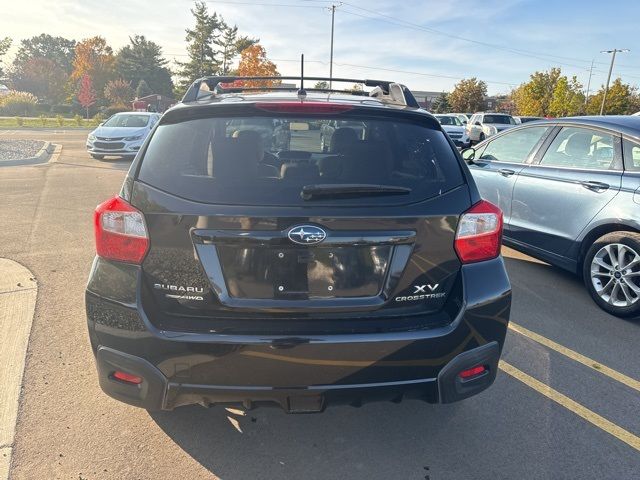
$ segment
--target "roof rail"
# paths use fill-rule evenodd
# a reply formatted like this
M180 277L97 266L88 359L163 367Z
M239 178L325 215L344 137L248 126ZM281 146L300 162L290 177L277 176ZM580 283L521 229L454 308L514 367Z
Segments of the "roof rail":
M301 77L297 76L207 76L196 80L190 85L182 100L183 104L226 93L237 93L253 91L299 91L297 87L283 87L279 85L256 87L230 86L226 87L222 84L232 84L238 81L272 81L293 80L300 81ZM304 80L329 82L359 84L375 88L370 92L360 92L347 89L343 90L330 88L306 88L307 91L334 93L346 93L358 95L365 95L379 99L384 102L419 108L420 106L411 92L406 86L390 81L363 79L316 77L302 77Z

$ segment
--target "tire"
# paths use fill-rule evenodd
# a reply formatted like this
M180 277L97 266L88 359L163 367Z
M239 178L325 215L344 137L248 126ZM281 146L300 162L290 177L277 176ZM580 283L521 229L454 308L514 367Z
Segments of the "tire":
M619 231L604 235L595 241L587 251L583 264L583 276L586 287L596 304L609 313L616 316L626 318L640 316L640 234L632 232Z
M100 160L104 159L105 156L103 155L91 154L91 157L95 159Z

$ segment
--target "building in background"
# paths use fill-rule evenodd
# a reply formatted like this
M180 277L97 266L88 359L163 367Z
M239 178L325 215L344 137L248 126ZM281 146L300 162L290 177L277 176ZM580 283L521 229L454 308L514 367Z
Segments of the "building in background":
M443 92L439 91L437 92L412 90L412 92L417 101L419 105L427 110L431 110L433 103Z

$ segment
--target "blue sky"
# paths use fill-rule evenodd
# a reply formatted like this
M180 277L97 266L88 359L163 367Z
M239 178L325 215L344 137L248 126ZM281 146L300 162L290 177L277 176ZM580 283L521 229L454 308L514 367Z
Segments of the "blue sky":
M613 76L636 85L640 84L640 45L638 34L640 2L617 0L602 1L588 0L532 0L366 1L350 0L339 4L336 15L334 75L364 78L387 78L400 81L417 90L449 90L461 78L475 76L487 82L490 93L505 93L527 79L531 72L559 65L567 75L576 75L586 88L591 60L595 59L592 90L605 82L610 57L599 50L614 48L630 48L631 52L618 55ZM168 59L184 59L184 29L192 24L189 0L123 1L88 0L32 0L28 2L3 0L3 14L0 20L0 35L13 37L14 41L44 32L78 39L95 35L103 35L115 49L125 44L129 35L142 34L162 45ZM330 25L329 0L227 0L223 2L207 1L211 10L221 13L228 22L237 24L241 32L258 37L283 74L297 74L299 53L305 53L307 75L328 75Z

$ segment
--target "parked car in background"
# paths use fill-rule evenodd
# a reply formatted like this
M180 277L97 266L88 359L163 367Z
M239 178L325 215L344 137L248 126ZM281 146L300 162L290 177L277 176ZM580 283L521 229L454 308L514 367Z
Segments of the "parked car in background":
M119 194L98 206L94 215L96 254L86 291L88 330L102 389L116 399L151 410L170 409L186 404L251 406L274 402L290 413L320 412L330 403L360 404L372 400L393 400L416 397L431 403L450 403L477 394L493 384L509 321L511 290L501 252L502 214L497 207L481 199L470 173L438 122L419 106L404 86L382 81L377 98L336 91L309 91L302 101L296 91L211 93L225 76L195 81L180 104L166 112L129 170ZM292 134L289 150L280 151L264 140L264 120L306 135ZM318 119L334 128L327 153L321 147L320 131L307 128Z
M463 124L457 115L453 114L435 114L435 116L441 124L443 129L452 140L457 147L462 148L470 147L470 141L467 135Z
M483 197L499 206L504 213L505 223L504 239L506 244L540 259L583 276L586 287L597 304L608 312L621 317L637 317L640 313L640 118L636 116L603 116L566 118L526 124L493 137L463 152Z
M121 112L110 117L88 135L86 143L87 150L94 159L102 159L107 156L134 157L154 126L160 118L162 114L143 112Z
M516 123L521 124L533 121L540 120L544 120L545 118L544 117L530 116L514 116L513 118L515 119Z
M457 117L462 123L464 125L466 125L468 122L471 116L471 114L459 113L449 113L449 115L453 115Z
M466 127L467 136L469 137L471 142L480 142L489 137L505 130L511 128L517 124L515 120L511 115L499 113L480 112L473 115L469 121Z

